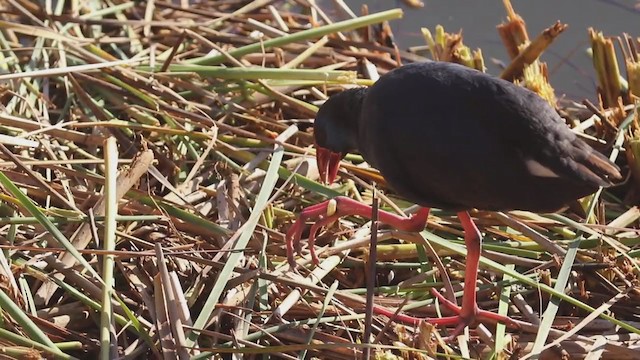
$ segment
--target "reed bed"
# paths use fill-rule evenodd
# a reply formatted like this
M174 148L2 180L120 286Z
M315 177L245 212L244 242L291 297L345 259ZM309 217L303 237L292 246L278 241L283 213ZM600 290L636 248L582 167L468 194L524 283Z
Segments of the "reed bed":
M517 359L522 358L637 359L640 348L639 235L640 145L637 108L640 85L639 38L625 34L611 38L592 30L590 36L600 103L566 100L555 94L540 55L567 26L558 22L530 40L525 22L506 1L506 21L498 29L511 58L501 76L533 89L557 107L574 130L616 160L628 176L623 184L585 199L561 214L473 212L485 238L478 291L480 307L511 316L522 324L517 330L502 325L472 328L454 342L444 342L448 329L400 324L379 315L365 322L366 279L375 276L374 301L379 305L423 318L445 315L429 289L460 297L465 267L460 225L452 212L434 210L425 231L415 235L379 227L375 275L367 272L371 223L364 219L346 218L324 230L318 240L321 266L311 266L308 256L296 257L301 270L294 273L286 262L284 235L302 208L342 194L370 204L375 192L382 208L403 213L416 209L384 186L384 180L355 153L343 160L338 184L329 187L319 183L313 148L312 122L319 105L329 96L348 87L371 85L378 76L401 64L430 59L458 62L484 70L483 52L465 47L461 34L447 33L441 26L422 29L426 45L406 51L397 47L388 23L403 16L400 9L374 13L335 1L329 10L312 1L146 1L49 2L10 0L0 4L0 103L0 186L1 356L9 358L91 358L164 359L297 358L348 359L364 357L366 347L376 359ZM363 339L365 328L371 328L371 338Z

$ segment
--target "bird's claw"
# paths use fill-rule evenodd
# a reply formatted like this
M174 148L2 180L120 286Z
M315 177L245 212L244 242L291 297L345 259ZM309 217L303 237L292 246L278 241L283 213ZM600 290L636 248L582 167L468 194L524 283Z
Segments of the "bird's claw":
M337 203L335 198L322 203L311 206L303 210L294 224L289 230L286 235L286 244L288 261L291 267L295 269L297 265L294 258L294 251L301 256L301 245L300 243L304 226L307 220L315 218L320 219L311 226L308 241L309 252L312 260L315 265L319 265L320 262L315 251L315 241L317 233L325 226L329 225L338 219L340 215L337 210Z

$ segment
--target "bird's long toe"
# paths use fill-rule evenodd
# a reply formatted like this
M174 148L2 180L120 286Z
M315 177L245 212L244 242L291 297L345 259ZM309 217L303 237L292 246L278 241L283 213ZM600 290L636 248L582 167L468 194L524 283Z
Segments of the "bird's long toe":
M335 215L328 216L318 221L311 227L308 240L309 253L310 253L312 260L315 265L319 265L320 262L315 250L315 239L318 233L322 227L327 226L331 224L339 218L339 214L333 214Z
M449 326L456 325L456 327L450 335L450 340L461 334L467 326L472 326L479 323L492 323L490 324L502 323L510 327L515 328L519 327L517 323L508 317L503 315L488 311L479 309L476 303L473 306L468 308L460 307L446 298L434 289L431 291L445 307L457 315L447 317L426 319L426 321L435 325Z
M300 240L303 226L304 222L302 219L298 219L290 228L287 232L285 239L286 248L287 252L287 259L291 267L295 268L296 264L294 257L294 251L300 252Z

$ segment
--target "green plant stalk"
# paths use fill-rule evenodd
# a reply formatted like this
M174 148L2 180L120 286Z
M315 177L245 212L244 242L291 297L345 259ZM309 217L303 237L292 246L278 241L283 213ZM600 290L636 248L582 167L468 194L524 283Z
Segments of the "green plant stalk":
M496 326L495 344L494 351L496 358L501 359L502 357L502 353L506 346L505 339L506 332L506 328L505 324L501 323L497 323ZM503 316L508 316L509 302L512 286L504 286L500 294L500 298L499 302L498 313ZM514 280L509 275L505 273L503 276L503 282L509 282ZM511 271L515 271L515 264L509 264L505 266Z
M212 139L210 135L203 133L175 128L170 128L145 124L143 124L117 119L106 121L102 121L88 124L92 126L100 127L139 130L151 132L156 132L165 135L175 135L187 137L196 140L207 140Z
M232 50L228 51L228 55L237 59L249 54L261 52L274 47L284 46L291 43L303 41L324 36L330 34L343 31L347 31L382 22L401 18L403 14L402 9L393 9L353 19L343 21L315 28L302 31L277 38L259 42ZM227 57L223 53L219 55L200 57L185 62L189 64L202 65L218 65L227 61Z
M202 89L222 94L240 91L244 89L258 90L264 88L261 86L253 83L241 84L230 82L224 82L206 86ZM292 86L296 87L315 86L321 86L331 84L342 84L342 82L337 82L321 80L265 80L268 85L275 87L287 87ZM370 86L376 83L372 80L359 78L349 83L361 86ZM178 95L185 98L191 98L195 92L188 90L178 92Z
M84 346L82 342L78 341L68 341L64 342L56 342L56 347L62 350L82 350Z
M26 305L30 312L31 312L31 316L37 317L37 311L34 299L33 298L33 294L30 290L30 287L28 282L24 276L20 276L18 279L18 283L21 291L22 291L23 295L26 299Z
M243 339L249 332L250 324L252 324L253 315L253 311L247 311L239 315L242 316L243 322L240 326L240 328L236 330L236 335L239 339ZM248 291L247 296L248 301L247 301L246 309L254 309L256 306L256 302L257 298L259 298L258 294L260 286L257 280L251 284L251 285ZM257 300L260 301L260 299Z
M601 32L597 32L590 28L589 30L591 42L592 56L592 61L598 77L599 87L602 97L604 107L606 108L615 106L618 98L621 94L622 86L620 80L620 74L612 40L605 38Z
M259 311L268 311L270 307L269 306L269 290L268 288L270 284L268 280L258 277L257 282L257 292L259 295ZM267 241L263 241L262 247L259 256L259 267L263 272L267 272L269 264L268 265Z
M540 257L540 255L545 253L544 249L538 244L532 241L525 242L515 241L504 241L500 242L492 241L490 242L483 242L483 249L495 251L501 253L508 254L535 259ZM384 244L378 245L379 252L386 253L399 252L400 256L409 257L416 257L416 244L406 243L404 244ZM607 246L598 238L590 238L581 240L579 249L592 249L598 247ZM628 238L617 239L620 243L630 247L634 247L640 244L640 237ZM556 243L562 246L567 246L573 242L573 240L552 240ZM464 244L464 240L451 239L447 241L457 244ZM452 252L444 250L438 254L444 256L451 255ZM396 266L402 265L397 262Z
M640 61L633 61L632 59L628 59L625 61L628 77L628 84L629 92L636 97L640 97Z
M314 114L318 112L318 107L314 105L298 99L285 94L280 93L276 91L273 88L266 86L265 82L259 81L260 84L264 86L262 91L258 90L262 93L267 95L271 98L276 99L280 98L282 99L286 99L287 102L292 103L298 104L299 106L303 107L308 110Z
M533 346L532 353L535 359L540 354L543 348L559 309L560 299L552 296L542 318ZM557 292L563 292L568 282L571 270L575 260L581 239L577 239L570 245L569 249L564 257L563 262L554 287Z
M149 95L144 91L135 87L124 81L112 75L104 75L104 79L114 85L119 87L123 90L127 91L142 101L146 104L151 108L158 108L159 105L155 98ZM121 102L121 98L113 96L109 99L115 104L117 104L119 99ZM169 123L173 125L172 120L169 116L163 115L162 117Z
M114 284L114 274L115 258L114 254L116 242L116 217L118 209L116 189L117 187L116 178L117 180L118 153L116 139L110 136L105 142L104 150L105 154L105 213L104 236L104 250L108 253L103 256L103 281L102 302L100 332L100 358L104 360L109 360L111 357L111 353L116 354L115 350L116 342L112 337L113 318L112 301L111 301Z
M445 284L440 281L430 281L435 277L437 270L431 270L425 273L434 277L429 278L428 282L419 283L406 286L395 285L391 286L379 286L374 288L377 294L412 294L411 299L416 299L425 298L422 296L427 296L430 298L423 300L417 300L410 304L404 306L402 310L409 310L421 307L435 303L434 299L431 295L430 290L434 288L440 288ZM501 280L486 284L480 285L477 288L479 292L496 288L509 287L513 285L517 285L518 281L514 279L507 280ZM350 294L363 295L367 293L367 288L358 288L354 289L347 289L341 290L341 292ZM459 297L463 295L463 290L454 293L454 296ZM457 283L455 280L453 283Z
M274 68L252 67L241 68L235 67L212 66L196 65L172 65L167 69L174 75L184 74L189 76L193 73L203 76L229 80L256 80L261 79L284 80L319 81L325 81L341 83L355 83L356 77L356 72L352 71L343 71L339 70L327 71L316 69L290 69ZM160 70L161 66L153 67L140 67L139 70L145 71L156 71Z
M154 208L160 207L164 211L171 216L175 217L186 222L203 228L215 234L223 236L230 235L231 231L213 222L176 207L157 198L152 198L148 196L142 196L138 193L128 192L128 196L137 200L144 204Z
M405 243L407 244L386 244L378 245L379 254L378 258L382 259L386 259L390 257L396 257L399 259L415 258L417 254L416 249L420 247L415 244ZM528 250L511 246L507 243L505 244L483 244L483 249L526 258L536 259L540 258L541 252ZM439 255L446 256L452 253L444 251L439 253ZM462 244L463 240L451 240L455 243Z

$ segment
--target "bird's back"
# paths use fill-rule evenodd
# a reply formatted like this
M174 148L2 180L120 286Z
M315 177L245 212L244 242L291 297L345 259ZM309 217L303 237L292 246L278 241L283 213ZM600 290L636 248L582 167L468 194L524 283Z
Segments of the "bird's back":
M467 209L553 211L570 201L593 192L599 187L611 184L609 178L618 178L620 174L616 166L577 137L551 107L537 95L521 87L462 66L448 63L430 62L406 65L387 74L370 88L364 102L359 125L359 147L366 160L379 169L389 184L400 194L422 205L457 210Z

